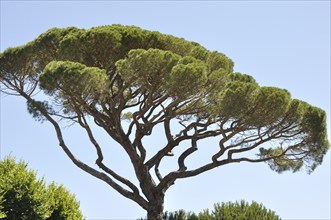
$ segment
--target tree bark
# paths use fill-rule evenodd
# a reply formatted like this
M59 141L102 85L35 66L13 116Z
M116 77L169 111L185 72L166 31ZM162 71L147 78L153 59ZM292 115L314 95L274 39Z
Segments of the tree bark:
M158 198L152 202L150 202L149 209L147 211L147 219L150 220L162 220L164 207L164 198Z

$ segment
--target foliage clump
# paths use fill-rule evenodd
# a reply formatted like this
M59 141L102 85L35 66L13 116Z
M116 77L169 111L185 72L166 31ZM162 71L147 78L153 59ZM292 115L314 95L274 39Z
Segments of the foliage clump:
M21 161L17 163L13 157L6 157L4 160L0 161L0 219L23 220L75 220L84 219L79 208L79 204L74 195L69 192L63 185L58 185L53 182L47 186L43 178L37 180L37 176L36 172L27 168L27 163Z
M243 200L239 201L233 202L225 202L214 204L214 209L212 210L207 209L202 211L198 213L190 212L181 209L177 211L171 212L167 211L163 214L162 219L165 220L281 220L281 218L275 213L276 212L266 208L263 204L260 204L254 201L250 203Z

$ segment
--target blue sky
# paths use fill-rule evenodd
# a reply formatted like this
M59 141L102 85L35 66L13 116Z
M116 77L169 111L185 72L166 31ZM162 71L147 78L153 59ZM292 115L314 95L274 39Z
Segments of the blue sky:
M197 42L210 50L216 50L224 53L235 62L235 70L252 75L261 85L281 87L290 91L292 96L324 109L328 116L328 131L330 137L330 1L168 1L5 1L1 0L1 51L7 48L22 45L32 40L51 27L61 27L74 26L82 28L112 24L132 25L173 35ZM245 163L220 167L201 176L176 182L166 195L165 210L183 210L200 211L206 208L212 208L213 203L241 200L250 201L254 200L273 210L284 219L330 219L330 152L328 152L322 165L310 176L304 172L277 174L270 170L266 164L249 164ZM75 167L58 146L53 129L48 123L40 124L34 121L27 112L24 100L20 98L1 95L1 158L10 154L29 162L30 168L37 170L40 176L45 176L46 180L62 183L74 193L80 201L82 210L87 219L134 219L145 215L144 210L134 203L122 197L104 183L92 177ZM84 144L85 138L75 126L70 127L63 124L68 144L79 157L87 161L92 160L91 151ZM114 165L118 171L130 175L124 156L115 146L112 152ZM114 144L101 134L99 137L109 146ZM150 140L156 142L157 138Z

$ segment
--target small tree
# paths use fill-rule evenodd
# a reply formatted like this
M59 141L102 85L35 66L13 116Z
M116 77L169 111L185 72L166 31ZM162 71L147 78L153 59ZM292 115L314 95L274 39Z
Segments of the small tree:
M254 201L250 204L242 200L234 203L230 202L224 203L219 203L214 205L214 210L212 211L206 210L198 214L198 218L202 220L202 219L221 220L233 219L238 220L275 220L280 220L280 217L273 211L263 206L263 204L259 204Z
M1 191L0 210L1 218L16 220L28 220L32 219L39 220L75 220L82 219L82 214L79 208L79 203L71 193L62 186L58 186L54 183L51 183L47 188L43 179L38 180L34 171L27 169L27 164L22 161L16 163L14 159L9 156L2 161L0 163L0 193Z
M54 127L60 146L75 165L95 177L105 182L122 195L134 201L146 210L150 219L161 219L165 193L177 180L195 176L221 166L233 163L246 162L254 163L267 162L271 169L279 173L287 170L298 171L305 165L309 174L320 164L329 147L326 129L326 115L324 111L305 102L292 98L287 90L271 87L261 87L251 76L233 72L233 62L223 54L209 51L198 44L171 36L127 26L114 25L98 27L87 30L72 27L59 29L54 28L42 34L35 40L21 47L9 48L0 54L0 80L5 94L22 96L26 100L28 110L36 120L50 122ZM131 162L138 184L118 173L104 163L103 149L94 135L96 126L102 129L123 148ZM84 129L96 152L96 164L87 164L75 157L64 139L59 120L75 123ZM197 166L189 166L188 161L193 155L204 152L201 140L217 137L219 142L209 160L203 161ZM152 134L156 127L163 129L165 143L156 143L156 153L150 153L151 146L146 146L145 139ZM161 170L167 156L172 156L176 152L173 162L179 165L177 169L167 172ZM45 96L36 96L40 89Z
M62 185L57 185L53 182L48 186L46 190L47 190L48 199L50 207L50 210L52 210L51 215L46 219L49 220L78 220L83 218L82 214L80 210L80 205L73 194L72 194Z
M214 209L211 211L207 209L197 214L190 212L186 212L183 210L172 212L165 212L163 216L163 220L280 220L280 217L276 215L274 211L269 210L262 205L264 204L259 204L254 201L250 204L242 200L243 201L232 203L233 202L222 203L218 203L214 205Z

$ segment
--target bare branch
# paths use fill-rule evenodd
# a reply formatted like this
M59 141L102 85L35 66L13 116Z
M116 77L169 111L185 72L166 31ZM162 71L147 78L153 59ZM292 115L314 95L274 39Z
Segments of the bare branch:
M112 170L103 164L105 163L101 162L103 161L103 154L101 148L95 138L85 118L81 112L81 117L79 117L79 123L86 131L91 142L95 147L97 152L98 157L96 161L96 164L103 170L107 173L109 174L117 180L129 187L134 193L139 194L139 190L138 189L133 183L126 179L120 176ZM77 111L79 111L78 108Z
M185 171L187 168L184 163L184 161L189 155L198 150L197 145L197 129L195 126L195 133L192 138L191 144L193 145L185 151L180 155L178 159L179 171Z
M160 160L155 166L154 171L155 169L155 173L159 181L161 182L163 178L159 170L159 168Z
M74 164L86 172L95 177L104 181L112 187L121 194L126 197L136 202L144 208L148 208L148 204L146 200L137 193L140 193L136 190L133 191L135 192L130 192L119 185L113 181L110 177L105 174L94 169L76 158L75 157L69 149L65 143L63 137L61 130L58 124L47 112L42 109L39 109L40 111L44 116L53 126L56 132L59 143L59 144L64 151ZM21 95L29 101L33 101L28 95L22 92L21 91Z

